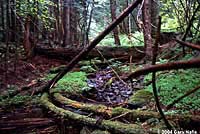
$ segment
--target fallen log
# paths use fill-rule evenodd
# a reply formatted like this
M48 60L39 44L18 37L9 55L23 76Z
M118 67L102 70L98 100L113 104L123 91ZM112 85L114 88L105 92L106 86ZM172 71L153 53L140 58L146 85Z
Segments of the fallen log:
M53 120L46 118L22 118L24 119L12 120L7 121L3 120L5 121L0 121L0 130L8 130L17 128L32 127L37 127L49 125L53 124L54 122Z
M196 58L198 59L194 59L187 61L180 61L168 63L163 64L151 65L147 67L140 69L136 70L135 72L131 73L127 76L121 79L128 80L129 80L133 78L137 77L141 75L146 75L152 72L155 72L168 70L183 69L195 68L199 68L200 66L200 58Z
M106 117L114 118L118 116L123 115L122 117L129 121L135 121L139 119L140 121L144 121L151 118L157 118L159 119L161 117L159 113L158 112L150 111L134 110L130 110L125 108L119 107L114 108L105 106L100 104L89 104L75 101L67 98L63 96L59 93L54 93L53 95L56 100L62 104L63 104L79 109L89 112L93 112L94 113L103 115L104 117L108 116ZM193 124L197 123L200 124L200 117L199 115L195 115L197 116L187 114L183 115L171 114L173 115L166 115L166 117L168 120L177 121L181 124Z
M56 114L64 118L64 119L68 119L73 120L77 122L81 123L85 125L92 126L101 129L110 131L114 133L129 134L134 134L151 133L158 133L156 132L152 132L145 130L140 126L135 124L127 124L116 121L105 120L103 119L99 122L97 119L91 118L87 116L77 114L67 110L60 108L56 106L52 103L50 102L48 97L49 97L47 93L44 93L41 98L41 104L46 108L52 111Z
M174 39L174 40L184 46L186 46L193 49L200 51L200 46L199 45L188 42L183 41L179 39Z
M100 57L101 59L101 54L105 57L106 58L119 58L124 57L123 60L128 60L130 56L132 56L134 61L136 61L143 58L144 56L144 52L143 54L144 49L145 48L141 46L135 47L110 47L104 46L106 47L102 47L98 46L100 47L96 47L96 49L92 49L87 56L83 58L90 58ZM46 56L50 58L59 59L69 61L75 57L75 56L79 54L80 51L84 49L85 48L44 48L38 46L35 48L35 52L37 55L41 55ZM98 50L102 53L100 54L98 51Z

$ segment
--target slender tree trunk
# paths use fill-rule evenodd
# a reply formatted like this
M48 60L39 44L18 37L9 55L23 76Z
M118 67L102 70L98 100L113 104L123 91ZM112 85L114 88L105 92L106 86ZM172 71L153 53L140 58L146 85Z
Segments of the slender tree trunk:
M1 3L1 19L2 23L1 21L2 27L2 31L3 29L2 34L2 40L4 43L5 39L5 18L4 14L5 16L4 7L4 2L5 1L1 0L0 5Z
M159 12L159 0L151 0L151 17L152 31L151 32L152 38L156 39L154 38L156 38L156 34L158 23L157 19L158 21Z
M31 17L32 16L27 16L27 18L25 24L24 40L23 45L24 49L26 53L27 58L31 58L33 56L34 52L34 43L33 45L31 41L30 38L31 40L30 33L30 27L31 23L30 25L31 21L30 23Z
M145 48L146 60L150 60L151 62L152 58L152 50L153 42L151 34L152 30L151 21L151 0L144 0L143 9L143 20L144 28L143 26L144 38Z
M83 12L83 19L82 32L81 30L82 34L82 41L84 43L82 43L84 47L87 43L87 35L86 31L87 27L87 12L88 12L87 8L87 4L85 0L82 0Z
M15 33L16 29L15 30L16 26L16 22L15 9L17 7L13 6L17 4L16 3L15 0L10 0L10 3L13 5L10 5L10 18L11 24L10 22L11 35L11 39L9 39L13 42L14 42L16 37Z
M6 23L5 21L6 27L6 31L7 33L5 34L9 35L6 37L9 37L7 40L9 43L10 39L10 21L11 23L10 18L10 4L9 0L5 1L7 2L6 5L7 3L6 10Z
M116 18L116 8L117 4L116 6L116 0L110 0L110 4L111 14L112 21L114 21ZM120 46L121 44L120 45L119 32L117 26L113 31L114 38L115 44L115 45Z
M70 33L71 35L70 30L70 10L71 0L64 0L63 16L63 28L64 32L63 37L63 42L62 46L65 47L66 45L70 45L71 41L70 43L70 36L71 38Z
M93 13L94 7L94 0L92 2L92 3L91 7L89 20L86 32L87 32L87 44L89 44L89 36L90 28L92 20Z

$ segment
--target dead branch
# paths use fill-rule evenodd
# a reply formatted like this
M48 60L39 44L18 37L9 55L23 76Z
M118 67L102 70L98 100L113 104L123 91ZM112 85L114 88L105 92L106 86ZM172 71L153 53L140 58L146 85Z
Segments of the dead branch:
M152 65L148 67L147 67L137 70L134 72L130 74L123 79L128 80L129 80L129 79L137 77L141 75L145 75L151 73L151 72L155 72L167 70L185 69L194 68L199 68L200 66L200 60L198 57L197 59L193 59L188 61L180 61L168 63L162 64Z
M177 39L174 39L174 40L184 46L186 46L193 49L200 51L200 46L189 42L185 42L181 40Z
M40 126L49 125L53 123L54 123L51 119L45 118L26 118L17 120L4 121L0 121L0 130L8 130L9 128L11 129L15 128L19 128L19 127L21 128L33 126L36 127Z

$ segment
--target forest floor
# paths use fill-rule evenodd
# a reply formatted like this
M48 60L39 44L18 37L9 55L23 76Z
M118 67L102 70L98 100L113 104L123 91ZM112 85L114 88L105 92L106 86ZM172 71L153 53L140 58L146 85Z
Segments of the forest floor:
M4 100L0 97L1 102L0 113L0 133L3 134L23 134L34 133L45 134L49 133L54 134L61 133L78 134L81 132L86 133L92 129L87 127L83 125L79 125L72 121L70 123L58 117L52 112L46 110L38 104L38 101L41 95L42 94L32 96L34 93L34 88L40 87L45 83L43 78L48 74L51 69L62 65L66 65L67 63L61 60L49 59L41 56L37 56L32 59L28 61L18 60L17 63L14 59L5 64L0 64L0 95L4 96L15 91L19 91L19 96L17 97L9 98ZM92 103L103 104L106 102L115 102L112 106L117 107L114 105L127 100L122 98L119 100L113 99L113 92L109 92L110 96L106 96L106 99L102 97L94 100L94 96L85 95L90 98L86 100L87 102L92 100ZM99 78L104 79L105 70L100 71L94 75L89 75L92 79L87 83L92 86L101 85L101 83L98 83ZM151 101L149 103L142 107L142 109L148 109L155 110L155 103ZM189 111L193 116L200 115L198 110ZM98 92L98 96L105 96L105 94L101 94L102 86L96 88L100 88ZM112 85L113 87L120 86L125 87L119 82ZM127 96L129 91L128 89L124 89L125 95L123 91L122 95ZM112 80L110 76L105 76L106 81ZM103 86L104 92L108 92L107 87ZM144 77L140 77L140 83L143 83ZM79 66L72 71L80 71ZM125 107L135 107L131 103ZM67 83L68 79L62 81ZM61 107L64 107L70 108L65 105ZM121 122L129 122L124 120ZM108 83L103 83L107 86ZM140 85L136 88L141 88ZM192 126L185 127L191 128ZM48 79L52 77L50 75ZM80 99L76 100L80 102ZM81 101L85 102L85 100L81 100ZM99 103L100 100L103 103ZM165 108L164 104L162 108ZM103 131L99 132L103 134Z

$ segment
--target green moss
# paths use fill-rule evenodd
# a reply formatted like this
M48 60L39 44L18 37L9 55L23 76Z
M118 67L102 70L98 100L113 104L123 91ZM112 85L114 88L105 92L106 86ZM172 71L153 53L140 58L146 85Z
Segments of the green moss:
M90 134L110 134L108 131L96 130L95 130Z
M60 91L64 91L74 93L80 93L84 90L82 89L86 89L88 88L87 84L87 80L86 73L84 72L71 72L67 74L61 79L60 79L53 89L53 90ZM48 80L52 79L55 75L56 74L50 74L46 76L45 79Z
M142 105L148 102L149 102L149 101L153 96L154 95L150 92L145 90L140 90L136 91L136 93L133 93L135 94L131 96L129 100L129 103L134 104L141 104Z
M171 71L169 73L161 74L157 77L157 87L161 102L165 105L167 105L171 103L172 101L186 93L188 91L194 88L200 84L200 69L189 69L185 70ZM200 110L200 91L198 91L188 96L183 99L178 103L175 106L180 109L189 110L193 109L194 110ZM152 86L150 85L146 87L146 91L147 90L152 92ZM151 78L151 75L147 75L146 78L146 80Z
M21 96L23 95L17 95L12 98L1 99L0 104L0 106L5 107L6 106L15 105L16 106L24 104L22 105L24 105L32 103L37 103L38 97L33 96L35 97L33 97L26 95Z

